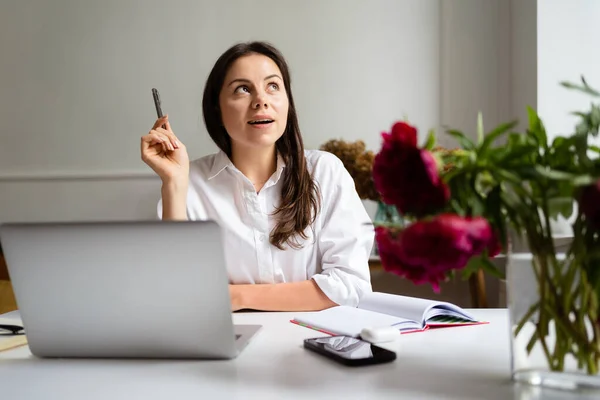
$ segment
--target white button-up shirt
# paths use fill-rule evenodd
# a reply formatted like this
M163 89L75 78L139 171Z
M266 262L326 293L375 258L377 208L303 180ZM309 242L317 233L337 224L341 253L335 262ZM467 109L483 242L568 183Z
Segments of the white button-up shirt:
M354 181L339 159L333 154L317 150L305 150L307 165L321 192L321 208L314 223L313 229L306 228L308 239L300 242L303 247L296 249L285 243L282 251L270 243L270 233L277 223L276 218L271 215L280 204L283 181L282 176L285 167L282 157L278 158L277 169L258 194L249 179L236 168L223 151L190 162L187 214L190 220L215 220L224 230L224 252L230 283L235 284L262 284L304 281L312 278L324 293L334 302L341 305L356 306L363 295L371 291L370 274L368 263L374 240L374 230L369 216L355 189ZM158 216L162 218L162 201L158 202Z

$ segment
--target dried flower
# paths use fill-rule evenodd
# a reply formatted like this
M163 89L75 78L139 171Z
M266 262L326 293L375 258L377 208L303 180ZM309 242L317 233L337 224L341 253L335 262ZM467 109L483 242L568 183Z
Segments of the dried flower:
M439 157L442 163L442 173L446 173L450 171L455 167L454 163L450 161L445 161L461 150L457 148L453 149L443 148L445 147L437 146L431 150L434 155Z
M349 142L334 139L328 141L321 146L320 150L329 152L337 156L342 162L354 181L357 192L360 198L376 201L380 201L380 195L375 189L372 172L374 157L373 151L366 151L366 144L362 141Z

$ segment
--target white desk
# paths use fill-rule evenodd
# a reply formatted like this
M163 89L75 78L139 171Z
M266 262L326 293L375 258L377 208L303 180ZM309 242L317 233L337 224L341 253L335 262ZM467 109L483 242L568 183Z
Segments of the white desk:
M405 335L387 347L398 352L398 358L394 363L357 368L345 367L302 348L302 339L326 335L288 322L294 313L247 313L234 315L235 323L262 324L263 328L238 358L230 361L84 360L45 360L33 358L27 346L0 353L0 399L59 399L64 400L95 399L261 399L388 399L569 399L564 393L519 387L509 380L509 346L506 310L471 310L477 317L490 321L488 325L452 328Z

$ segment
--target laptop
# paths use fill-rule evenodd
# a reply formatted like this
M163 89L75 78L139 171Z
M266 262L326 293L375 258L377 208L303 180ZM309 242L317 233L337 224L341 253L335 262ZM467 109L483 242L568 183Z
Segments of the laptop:
M39 357L232 359L237 356L260 329L260 325L233 325L221 229L214 221L139 221L127 222L7 223L0 226L0 238L31 353Z

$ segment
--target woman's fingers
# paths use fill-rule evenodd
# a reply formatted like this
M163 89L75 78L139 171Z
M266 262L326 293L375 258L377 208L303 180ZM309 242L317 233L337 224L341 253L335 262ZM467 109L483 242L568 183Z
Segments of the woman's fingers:
M156 129L158 130L152 130L151 133L162 139L162 142L166 149L167 150L173 151L176 149L175 148L169 135L168 135L163 132L167 132L164 129L160 128Z
M165 123L166 129L167 130L172 133L173 131L170 125L170 122L168 120L168 114L166 117L165 115L166 121Z
M157 128L156 131L166 136L167 137L174 148L179 148L179 143L174 133L162 128Z
M151 130L154 130L160 127L162 127L162 125L166 125L167 122L168 124L168 116L164 116L162 117L157 119L154 124Z
M142 137L142 150L148 149L150 147L154 145L161 144L162 149L165 153L170 150L174 150L173 146L170 144L170 140L167 136L156 131L152 130L150 133Z

